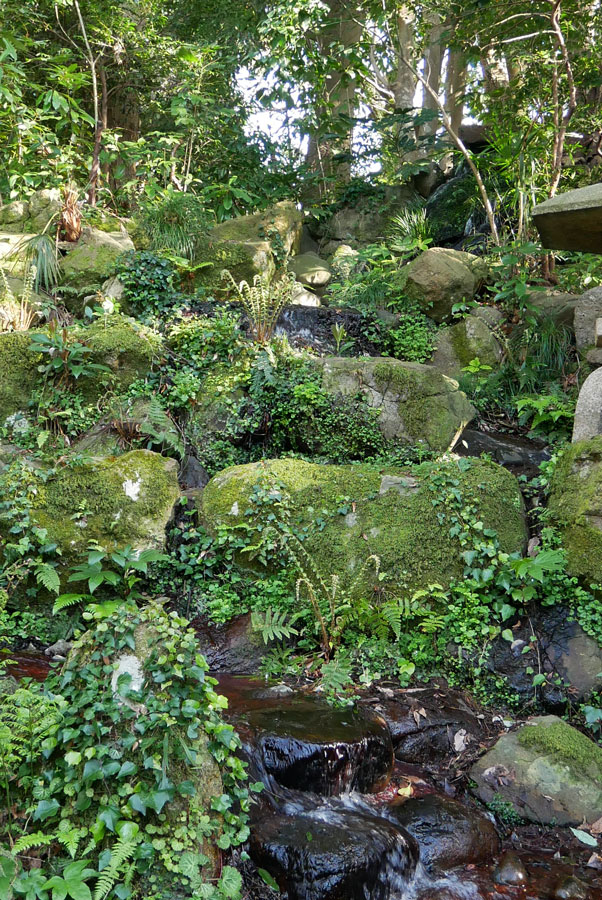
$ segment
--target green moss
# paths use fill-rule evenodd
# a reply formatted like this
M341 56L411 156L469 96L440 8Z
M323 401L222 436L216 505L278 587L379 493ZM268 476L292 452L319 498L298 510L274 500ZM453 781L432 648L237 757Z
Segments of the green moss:
M0 333L0 425L4 422L7 417L20 410L26 410L38 377L37 369L40 359L40 355L28 349L31 342L31 335L27 332Z
M177 467L174 461L147 450L136 450L117 458L99 459L89 464L62 468L40 488L31 515L34 522L47 529L49 542L57 542L61 549L64 561L71 561L83 553L92 542L96 541L102 546L110 549L128 544L138 548L163 545L164 529L179 492L177 481Z
M310 528L304 545L323 574L350 575L356 573L371 553L380 558L383 571L399 586L418 587L434 583L447 584L463 572L459 545L449 534L450 523L439 521L429 486L431 467L426 464L413 471L365 466L322 466L295 459L281 459L230 468L213 478L205 488L202 499L202 517L211 529L222 523L232 525L245 523L253 489L263 474L275 483L281 482L290 496L291 513L299 528ZM520 493L514 477L495 464L478 460L464 471L453 461L448 464L466 500L475 503L486 526L498 530L503 549L510 552L521 548L526 538ZM383 476L392 476L392 481L383 481Z
M200 241L195 255L195 263L208 263L195 274L195 283L209 291L223 294L225 289L221 274L223 270L228 270L237 283L243 280L252 283L254 276L262 271L272 272L275 268L269 244L259 241L251 242L221 241L211 236Z
M552 478L549 505L550 513L561 529L570 572L594 582L602 582L602 436L579 442L569 447L558 462Z
M162 351L162 340L155 332L140 325L133 320L124 316L116 315L104 320L98 320L89 326L76 328L73 334L91 348L91 361L109 367L114 375L120 389L125 389L135 380L146 375L151 369L154 358ZM82 382L82 388L86 396L97 394L99 385L94 383L94 379L87 379L86 383Z
M519 732L518 739L522 746L539 750L548 755L554 756L583 773L598 778L602 775L602 749L576 729L563 722L555 722L548 725L541 724L530 726L526 726Z

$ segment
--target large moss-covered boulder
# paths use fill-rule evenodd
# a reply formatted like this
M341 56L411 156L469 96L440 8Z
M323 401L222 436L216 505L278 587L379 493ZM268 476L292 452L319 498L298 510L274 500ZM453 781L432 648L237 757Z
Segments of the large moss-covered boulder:
M385 438L398 440L415 445L425 445L436 451L444 451L450 448L466 425L475 415L474 409L456 382L429 366L385 358L356 358L330 357L322 360L324 389L330 393L351 397L363 394L371 406L380 410L379 426Z
M334 252L337 242L359 246L374 243L386 237L391 217L402 209L415 202L417 197L416 192L410 187L402 185L374 186L371 191L366 189L366 185L362 185L362 192L339 204L332 216L320 230L322 239L328 242L329 252Z
M592 824L600 818L602 807L602 748L556 716L531 718L520 730L503 735L492 749L477 761L471 771L471 777L476 782L478 796L486 803L498 797L511 804L521 816L539 824L580 825L584 822Z
M115 458L95 459L85 464L61 468L39 485L31 513L31 523L47 529L49 543L57 542L61 553L61 563L66 566L80 559L90 545L95 543L110 551L130 545L136 550L164 547L166 527L171 518L174 506L179 496L176 461L147 450L136 450Z
M197 282L208 290L217 291L224 289L224 282L221 276L223 270L228 270L237 283L243 280L252 283L254 276L260 274L271 276L276 268L276 264L281 265L288 256L299 251L304 216L291 201L283 201L258 213L232 219L215 226L207 236L200 241L196 253L195 262L207 264L197 272Z
M162 347L162 340L154 331L139 324L133 319L118 314L103 320L97 320L89 326L74 328L74 337L84 342L91 350L90 361L108 367L116 387L124 391L136 379L145 377L149 372L156 357L160 354ZM85 386L85 393L94 394L100 389L96 379L90 378Z
M123 253L134 250L134 245L127 232L108 232L95 228L84 228L79 240L70 246L66 246L67 252L61 263L63 280L68 287L90 292L97 290L110 274L118 257Z
M455 304L473 300L477 291L487 276L487 267L480 258L472 254L440 247L434 247L423 252L404 269L405 283L405 291L409 299L417 301L425 312L438 323L449 320L452 315L452 309Z
M459 544L450 534L450 522L441 518L433 502L433 468L428 463L411 471L392 468L381 469L365 465L343 466L319 465L296 459L280 459L228 468L211 479L203 491L200 514L205 525L212 531L221 525L252 525L256 518L253 512L252 496L257 485L269 493L273 489L284 495L291 522L308 531L303 545L324 578L336 574L347 582L357 575L370 555L375 554L394 585L403 589L436 583L444 585L462 574L464 565ZM450 461L444 465L468 503L475 502L484 526L497 530L503 550L513 552L522 549L526 536L522 499L515 477L496 464L473 459L469 464ZM367 587L375 578L371 569L365 576Z
M591 582L602 583L602 435L589 440L579 441L566 450L555 468L550 487L549 510L560 527L570 572Z
M102 321L98 320L89 326L76 326L69 332L73 340L85 343L91 351L87 361L105 366L109 370L107 374L116 389L124 390L136 379L148 375L154 359L161 352L162 340L154 332L123 316L116 315ZM38 367L42 361L42 354L30 349L32 332L20 332L0 333L0 425L9 416L28 407L32 392L42 376L38 372ZM95 373L90 376L80 378L76 383L77 389L89 400L96 400L106 392L106 380L103 373Z
M441 329L438 333L435 351L431 360L431 364L445 375L454 378L461 378L464 369L473 359L478 359L481 364L488 366L492 369L499 365L502 355L502 350L501 346L489 327L481 317L469 315L454 325Z

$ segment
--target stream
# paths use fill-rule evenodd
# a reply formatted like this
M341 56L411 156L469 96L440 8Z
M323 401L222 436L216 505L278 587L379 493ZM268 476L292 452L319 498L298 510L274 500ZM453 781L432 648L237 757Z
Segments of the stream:
M247 848L251 862L242 865L246 900L263 900L280 896L285 900L500 900L601 900L602 877L593 870L573 866L548 854L525 853L501 843L492 816L485 810L441 791L423 762L423 755L388 713L391 704L339 708L330 706L319 694L282 685L270 685L260 678L217 674L218 691L229 699L225 716L239 733L251 781L261 780L265 786L251 810L251 836ZM40 651L11 654L10 675L45 680L51 663ZM263 869L279 884L280 895L267 887L256 872ZM417 751L414 759L407 749L413 746Z

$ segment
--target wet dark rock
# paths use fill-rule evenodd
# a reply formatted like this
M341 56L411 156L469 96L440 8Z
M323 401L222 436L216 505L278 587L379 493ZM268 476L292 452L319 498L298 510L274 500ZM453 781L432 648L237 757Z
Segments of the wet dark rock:
M179 482L183 490L198 490L204 488L210 479L206 470L194 456L188 455L184 460L179 475Z
M528 878L527 872L525 866L517 855L508 851L503 855L493 873L493 880L495 884L504 885L522 885L526 883Z
M391 816L405 828L418 842L420 849L420 860L428 870L446 870L453 867L487 862L499 852L500 841L493 823L486 815L456 800L435 794L411 798L402 803L396 803L389 808Z
M282 812L263 817L251 830L250 853L254 862L273 876L289 900L389 900L389 896L398 896L414 873L418 859L418 847L413 838L401 828L375 814L358 800L320 802L320 798L308 797L308 803L315 804L314 808L294 803L286 805Z
M380 350L366 338L366 317L352 308L314 307L292 305L284 309L278 321L276 329L276 334L286 334L293 346L310 347L319 352L334 353L336 346L332 331L333 325L344 326L346 333L345 342L353 341L353 353L365 353L376 356ZM375 319L374 328L385 334L387 326Z
M588 900L589 894L589 890L587 885L579 879L573 876L567 876L560 882L555 891L554 896L554 900Z
M271 784L301 791L310 791L330 796L349 790L373 793L384 788L389 780L393 763L393 749L389 730L383 719L352 709L337 709L316 698L308 698L295 694L288 697L264 697L262 703L241 716L239 710L235 725L242 739L244 749L257 776Z
M460 693L446 688L427 687L403 692L394 699L386 699L370 706L387 721L391 733L396 759L417 764L428 764L435 763L454 750L454 737L462 729L475 740L480 731L479 721Z
M515 471L519 469L522 473L535 475L542 462L550 459L550 453L544 442L536 439L530 439L521 435L499 433L493 434L482 432L472 428L466 428L455 448L455 452L462 456L480 456L483 452L491 455L493 459L501 465Z
M217 625L202 617L191 622L198 636L199 651L204 655L212 672L246 675L256 674L261 664L262 658L270 648L251 627L250 614L244 614L223 625Z
M539 607L512 629L514 639L511 643L498 636L492 643L491 651L484 665L489 671L505 676L511 689L526 700L533 699L533 673L530 669L549 675L548 681L538 689L539 696L548 709L554 710L564 706L568 698L579 700L586 698L593 690L600 687L601 679L597 677L602 671L602 647L592 638L587 635L579 624L571 618L571 613L567 606ZM529 645L533 649L523 652Z

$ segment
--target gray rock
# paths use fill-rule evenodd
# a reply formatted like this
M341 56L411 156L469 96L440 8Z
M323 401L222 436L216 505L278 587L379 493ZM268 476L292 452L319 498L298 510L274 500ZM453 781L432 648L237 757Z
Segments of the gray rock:
M529 306L533 308L537 319L552 318L558 325L564 325L571 329L574 328L575 311L579 298L575 295L550 291L537 291L529 294L528 299Z
M573 875L564 877L556 888L554 894L554 900L588 900L590 895L588 886L582 881Z
M497 796L510 803L522 817L541 824L580 825L584 822L592 823L599 818L602 807L602 749L587 737L555 716L533 717L519 730L502 735L493 748L477 761L471 770L471 778L476 782L478 798L487 803Z
M586 634L567 606L555 605L536 608L529 617L524 617L512 630L514 639L511 643L500 636L492 641L490 651L486 659L479 658L479 665L497 675L503 675L507 680L510 688L526 703L533 698L533 670L548 676L546 682L538 688L538 694L545 705L553 709L560 708L570 700L581 701L602 687L602 648L595 639Z
M543 246L550 249L602 253L602 184L594 184L589 186L562 193L534 207L532 214L534 222L539 232Z
M489 862L500 850L500 841L493 823L486 815L454 799L434 794L394 803L388 809L389 814L406 829L418 842L420 849L420 859L427 870L445 871L455 867Z
M320 298L315 294L310 291L302 284L298 282L294 282L292 286L291 295L291 304L300 306L311 307L319 307L321 304Z
M473 300L478 289L487 276L487 267L480 258L468 253L440 247L427 249L405 268L405 291L409 298L416 300L429 316L439 323L449 320L452 315L452 307L459 302Z
M53 657L58 657L65 658L71 649L72 647L72 642L63 639L59 639L53 644L47 647L44 652L46 656Z
M437 336L436 347L430 364L447 376L453 378L461 378L464 369L473 359L478 359L481 364L488 366L492 369L497 368L502 358L503 352L500 344L483 319L474 315L470 315L455 324L440 330Z
M330 266L326 261L321 259L316 253L309 252L290 259L288 265L289 271L291 271L299 282L304 285L316 287L325 287L330 281L332 277L332 271Z
M493 329L503 320L504 316L503 312L499 308L492 306L479 306L472 310L471 315L481 319L487 324L489 328Z
M61 266L64 279L69 286L79 288L100 285L105 281L117 259L123 253L134 249L134 245L127 233L106 232L92 228L85 228L78 242L70 245L67 254L63 259Z
M580 391L575 413L572 441L575 442L592 438L602 434L602 368L598 368L588 376Z
M462 430L474 416L475 411L463 392L459 391L457 382L443 375L431 366L384 358L357 358L329 357L320 362L323 368L323 387L330 393L351 397L361 392L372 406L380 410L379 426L386 439L398 438L409 443L425 444L435 450L447 450L454 444Z
M583 349L595 346L596 342L596 320L602 316L602 285L586 292L578 298L575 306L574 323L576 341L578 349Z

